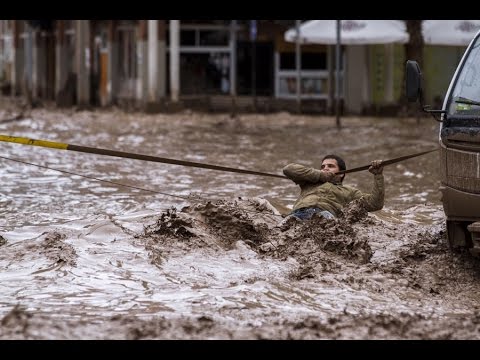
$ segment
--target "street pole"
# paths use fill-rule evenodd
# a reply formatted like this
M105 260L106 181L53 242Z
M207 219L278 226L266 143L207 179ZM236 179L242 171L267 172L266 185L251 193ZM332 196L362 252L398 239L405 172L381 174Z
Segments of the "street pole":
M237 42L237 20L231 20L230 27L230 46L231 50L230 63L230 84L231 106L231 116L232 118L236 117L236 80L237 48L236 50Z
M251 81L253 101L253 105L254 111L257 111L256 87L256 48L257 26L257 21L255 20L251 20L250 25L250 34L251 46L252 46L251 50L252 54L251 59Z
M336 86L335 90L336 96L336 123L337 129L341 129L340 118L340 55L341 33L341 20L336 20L336 33L337 37L336 50Z
M296 65L297 79L296 83L297 105L297 113L300 114L301 112L301 58L300 37L300 20L296 20Z

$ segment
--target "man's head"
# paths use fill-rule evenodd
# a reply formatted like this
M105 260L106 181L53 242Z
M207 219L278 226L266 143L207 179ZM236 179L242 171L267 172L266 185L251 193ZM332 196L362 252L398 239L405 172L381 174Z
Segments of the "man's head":
M342 158L337 155L332 154L328 154L330 155L327 155L322 159L321 170L336 173L342 170L346 170L346 166L345 162ZM344 181L343 180L345 176L345 174L341 175L339 178L340 183Z

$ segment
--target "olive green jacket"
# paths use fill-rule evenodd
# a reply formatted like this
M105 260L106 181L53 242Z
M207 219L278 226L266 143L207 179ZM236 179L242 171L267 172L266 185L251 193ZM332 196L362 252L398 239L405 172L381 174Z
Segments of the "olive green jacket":
M323 210L327 210L338 217L342 208L352 201L362 198L365 201L366 211L376 211L382 209L384 204L384 179L383 174L374 175L374 181L371 193L364 193L350 186L326 182L325 176L320 170L298 164L292 163L283 168L283 174L300 186L301 192L299 197L293 207L293 211L305 207L317 207Z

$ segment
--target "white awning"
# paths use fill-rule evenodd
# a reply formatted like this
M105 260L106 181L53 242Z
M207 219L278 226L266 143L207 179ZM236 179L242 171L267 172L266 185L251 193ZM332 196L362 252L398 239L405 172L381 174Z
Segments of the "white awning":
M425 44L438 45L467 46L480 29L480 20L425 20L422 24L422 32Z
M357 45L368 44L405 43L409 41L409 35L406 31L406 26L404 22L400 20L341 20L341 44ZM336 44L337 40L336 31L336 20L309 20L300 25L300 42L304 44L310 43L323 44ZM284 39L289 42L296 42L297 33L294 27L284 33Z

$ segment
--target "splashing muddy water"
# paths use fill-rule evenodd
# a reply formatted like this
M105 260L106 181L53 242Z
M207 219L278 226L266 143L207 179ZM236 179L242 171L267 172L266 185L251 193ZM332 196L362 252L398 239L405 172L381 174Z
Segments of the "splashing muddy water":
M299 193L298 187L288 180L222 172L6 143L0 143L2 156L163 193L156 194L2 159L0 211L0 339L15 339L421 339L480 338L479 263L467 253L452 253L446 245L444 216L440 200L437 153L433 153L384 168L386 188L385 208L373 213L366 213L360 204L351 204L338 219L313 218L310 222L289 221L281 224L282 218L270 203L291 206ZM283 166L293 161L316 167L326 153L336 153L345 158L349 168L365 165L376 159L388 159L438 147L438 125L431 119L389 118L344 118L342 131L335 130L335 118L286 114L242 115L235 119L223 114L182 113L149 115L115 110L85 111L34 109L22 120L0 124L0 133L281 174ZM345 183L369 191L373 176L367 172L347 174ZM3 104L3 115L17 111L13 104Z

